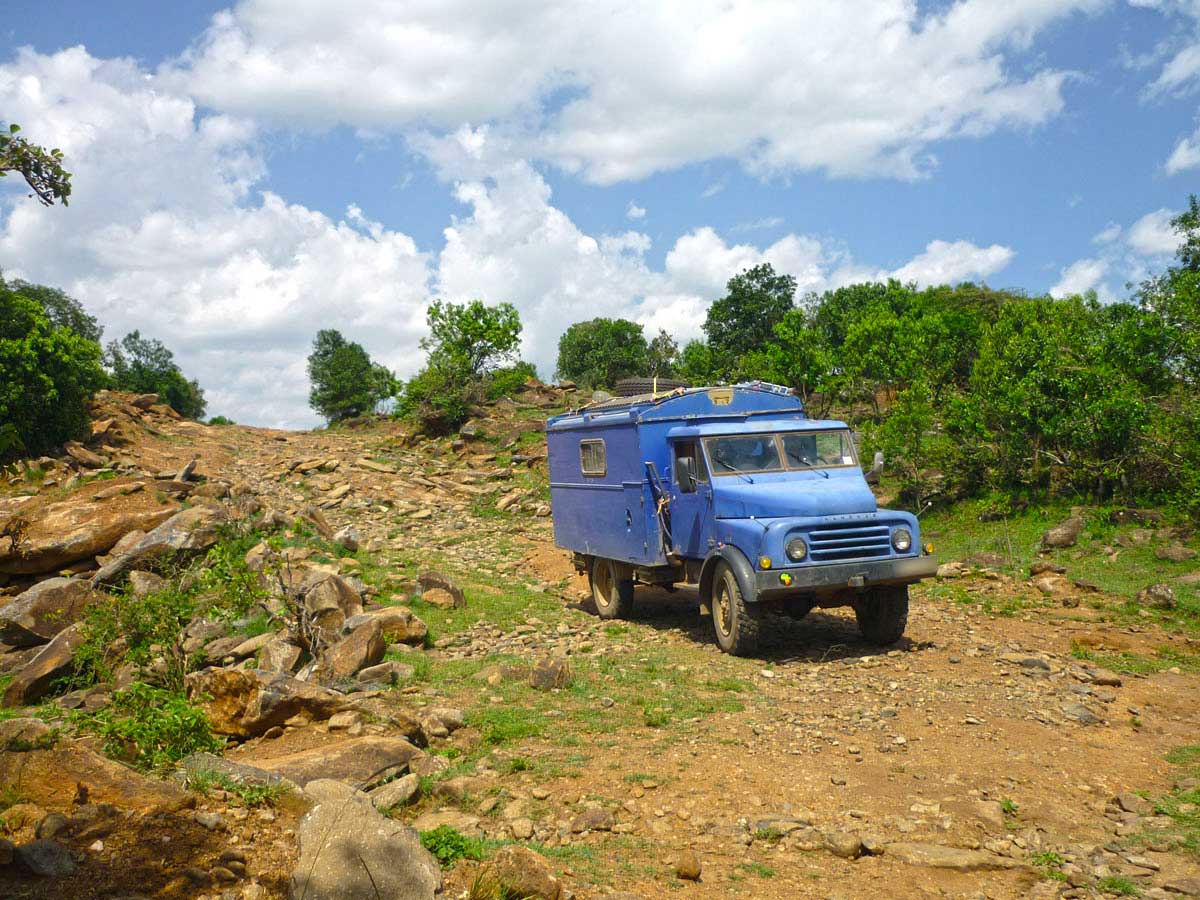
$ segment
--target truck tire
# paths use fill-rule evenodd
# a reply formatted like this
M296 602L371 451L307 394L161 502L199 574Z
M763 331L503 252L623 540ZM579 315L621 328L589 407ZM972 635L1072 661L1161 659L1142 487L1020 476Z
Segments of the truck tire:
M614 392L617 397L633 397L651 393L656 391L661 393L688 386L686 382L677 379L663 378L626 378L618 381L614 387Z
M721 650L734 656L748 656L758 651L760 618L757 608L745 602L734 572L727 562L722 560L716 564L712 580L710 603L716 640Z
M906 628L909 602L907 585L900 586L886 586L874 588L863 600L854 607L858 626L863 637L870 643L881 645L891 645L902 637Z
M601 619L629 618L632 614L634 602L634 583L632 578L626 577L625 567L612 560L596 557L592 561L589 570L589 578L594 604Z

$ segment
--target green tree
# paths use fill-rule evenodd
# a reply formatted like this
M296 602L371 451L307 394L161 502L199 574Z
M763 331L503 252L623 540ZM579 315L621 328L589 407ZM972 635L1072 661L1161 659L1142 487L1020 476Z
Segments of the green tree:
M680 351L678 345L671 335L662 328L658 334L650 341L647 350L647 371L650 376L659 377L669 377L675 375L675 367L679 361Z
M100 364L101 351L99 345L67 328L53 323L38 302L15 291L0 280L0 457L22 451L32 454L44 453L66 440L83 436L88 422L86 402L97 388L104 384L105 376Z
M197 382L186 378L175 362L172 353L160 340L142 337L139 330L134 330L118 341L108 343L104 356L105 363L111 375L111 384L114 389L134 393L157 393L161 399L182 416L192 419L201 419L207 406L204 393Z
M70 173L62 168L63 153L56 148L49 150L18 136L21 127L13 122L6 133L0 131L0 179L10 172L18 172L25 180L39 201L45 205L51 205L58 199L66 207L71 191Z
M649 369L649 348L641 326L625 319L596 318L589 321L576 323L566 330L559 340L556 369L559 377L570 379L588 388L613 387L619 379L646 375Z
M707 343L701 340L691 340L685 344L675 365L675 375L695 386L719 383L725 377L718 372L718 366L711 349Z
M30 283L16 278L10 284L11 289L39 303L52 324L56 326L69 328L80 336L97 343L101 341L103 330L95 318L86 312L79 301L57 288Z
M444 301L433 301L427 312L427 323L430 329L430 336L421 342L422 348L464 367L472 376L480 376L515 359L522 329L518 312L509 302L489 306L478 299L466 304L456 304Z
M818 414L823 417L832 401L834 356L827 345L822 331L814 324L808 311L801 308L792 308L775 327L775 339L765 347L761 364L764 378L793 388L808 409L812 405L817 391L822 392L824 401Z
M763 263L732 277L727 284L727 295L711 303L703 326L713 358L730 370L737 367L737 361L745 354L763 347L774 338L774 328L793 307L796 285L795 277L776 274L770 263Z
M312 408L331 423L366 414L374 410L378 403L396 392L397 384L391 372L381 365L374 363L360 344L346 341L339 331L330 328L319 331L314 341L313 350L307 360L308 375L311 383L309 401Z

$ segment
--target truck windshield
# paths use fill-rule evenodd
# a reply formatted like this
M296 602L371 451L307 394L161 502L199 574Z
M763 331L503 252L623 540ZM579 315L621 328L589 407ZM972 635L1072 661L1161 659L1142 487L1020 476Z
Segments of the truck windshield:
M791 432L780 434L739 435L708 438L705 442L713 474L718 475L753 473L784 470L818 469L857 465L851 436L847 430L819 432Z

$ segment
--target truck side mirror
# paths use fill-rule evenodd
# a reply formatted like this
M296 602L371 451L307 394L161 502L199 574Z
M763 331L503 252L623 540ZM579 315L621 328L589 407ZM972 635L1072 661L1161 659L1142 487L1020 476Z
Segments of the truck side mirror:
M866 479L869 484L878 484L884 467L885 458L882 451L877 451L874 455L873 465L870 471L866 474Z
M677 478L681 491L686 493L690 493L696 491L697 472L696 461L694 457L677 457L678 471Z

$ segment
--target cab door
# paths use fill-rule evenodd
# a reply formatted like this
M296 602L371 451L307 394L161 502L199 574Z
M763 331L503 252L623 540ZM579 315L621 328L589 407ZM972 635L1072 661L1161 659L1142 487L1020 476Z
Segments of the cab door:
M683 557L704 558L709 554L713 523L713 497L710 477L702 449L697 439L680 439L672 443L672 459L670 493L670 520L672 549Z

